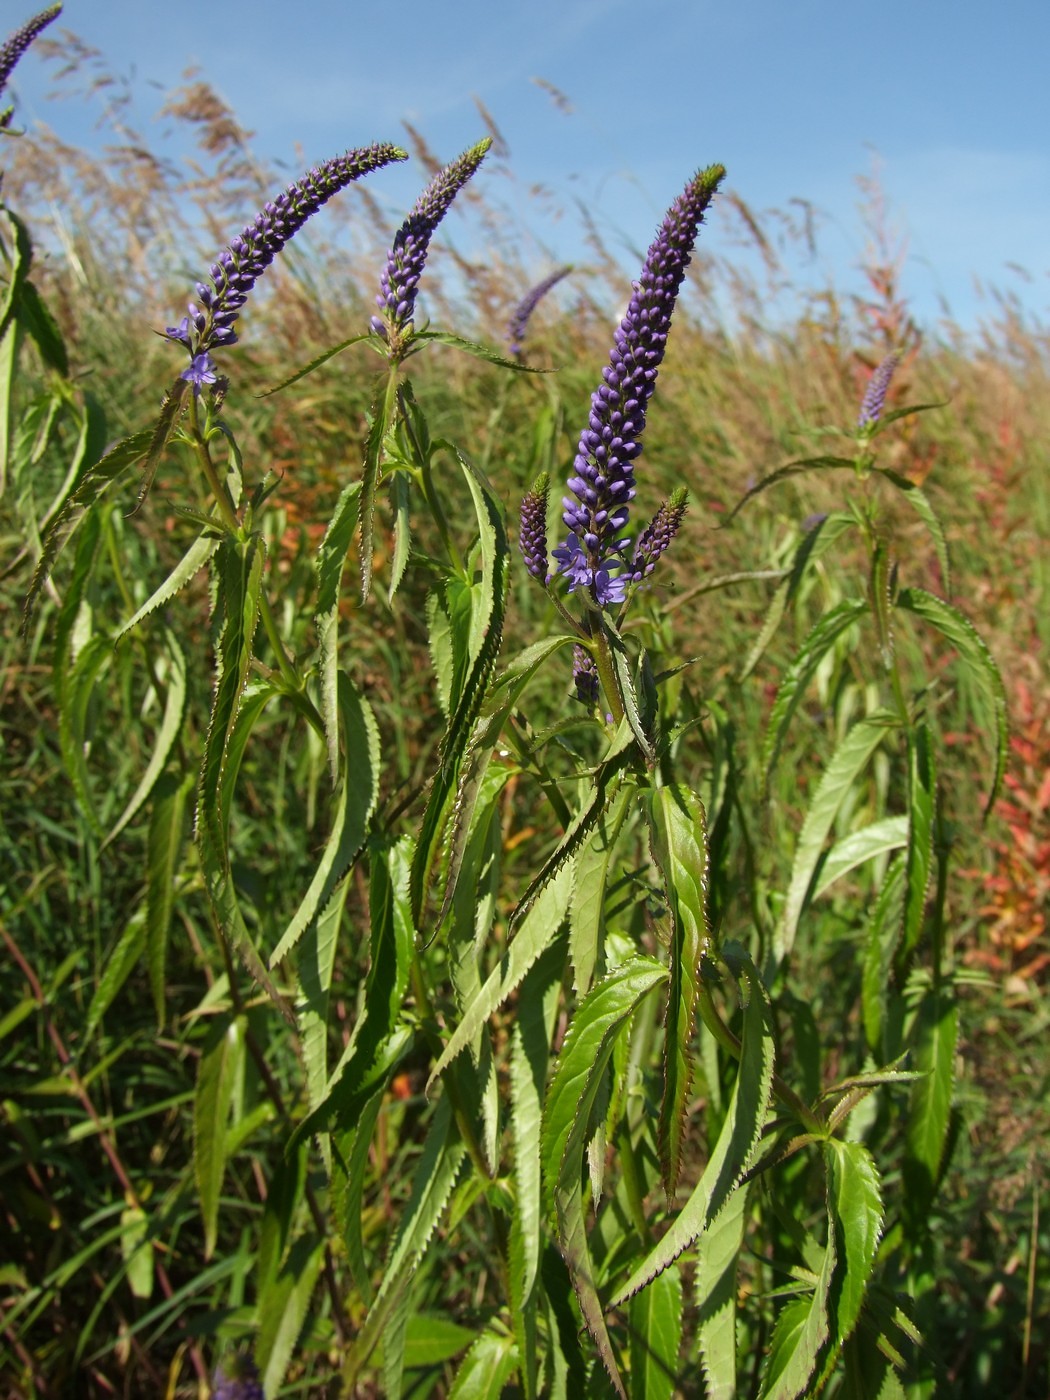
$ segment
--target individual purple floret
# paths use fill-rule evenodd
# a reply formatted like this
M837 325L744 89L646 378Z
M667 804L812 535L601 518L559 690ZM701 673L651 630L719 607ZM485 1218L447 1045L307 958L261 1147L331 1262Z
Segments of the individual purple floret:
M528 322L540 301L547 293L573 270L571 265L566 265L533 287L517 306L508 324L507 338L510 354L516 358L521 358L522 346Z
M6 40L0 48L0 93L4 89L12 71L21 57L39 33L53 21L62 11L62 4L55 4L36 15Z
M372 317L371 325L376 334L396 344L413 318L416 295L428 252L430 240L456 195L476 171L492 143L488 136L437 173L422 193L396 235L380 280L380 291L375 300L382 317Z
M520 510L519 548L529 574L545 584L548 576L548 554L546 525L549 491L549 476L543 473L532 488L522 499Z
M250 1356L239 1356L224 1362L216 1371L213 1382L212 1400L265 1400L264 1392L256 1365Z
M668 500L663 503L650 523L643 531L635 548L631 563L631 575L635 582L651 574L654 570L659 559L667 550L679 528L687 509L687 493L685 488L677 488Z
M900 350L893 350L877 367L873 372L864 395L858 417L858 427L862 429L874 427L881 416L890 382L901 358Z
M640 453L647 408L665 350L673 310L702 218L725 172L720 165L698 172L669 210L651 246L626 313L618 329L602 383L592 396L588 426L582 432L568 488L576 497L563 497L563 521L571 532L565 546L553 552L570 580L570 589L590 585L598 602L622 600L627 578L609 575L631 542L621 535L629 518L629 504L635 495L634 466Z
M599 695L599 678L595 661L590 652L583 645L573 644L573 680L577 697L582 703L592 708L597 702Z
M236 344L235 321L257 279L287 242L322 205L352 181L389 163L406 159L408 153L389 143L377 143L368 147L351 150L314 168L270 202L217 259L210 269L211 285L196 283L198 303L188 303L188 315L177 325L164 331L168 339L185 346L191 357L191 366L182 376L199 388L200 382L213 382L205 377L210 364L206 354L214 347Z

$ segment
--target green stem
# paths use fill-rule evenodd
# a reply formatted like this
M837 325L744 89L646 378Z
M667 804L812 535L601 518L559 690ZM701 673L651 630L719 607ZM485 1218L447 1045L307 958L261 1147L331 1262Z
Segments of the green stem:
M608 639L600 622L593 636L595 647L594 654L599 677L614 723L618 725L624 719L624 711L617 684Z

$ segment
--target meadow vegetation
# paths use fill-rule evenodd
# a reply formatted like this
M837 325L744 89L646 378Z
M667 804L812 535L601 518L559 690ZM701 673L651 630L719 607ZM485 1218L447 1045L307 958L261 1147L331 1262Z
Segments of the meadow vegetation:
M590 253L536 305L516 360L505 339L516 305L558 262L543 251L542 194L530 243L517 233L513 156L484 109L478 127L492 141L430 248L414 318L370 317L396 227L377 198L381 169L337 195L260 275L237 322L238 345L211 344L223 383L185 380L177 312L217 253L290 178L261 162L233 113L194 75L163 109L196 143L191 161L159 159L101 57L48 29L25 62L49 59L64 99L103 105L112 141L93 156L45 130L0 133L0 617L0 1375L5 1395L205 1395L249 1395L256 1367L269 1395L728 1397L1045 1396L1048 1383L1045 1164L1050 1132L1046 923L1050 859L1050 330L1012 294L993 298L980 331L916 324L899 290L900 260L872 182L861 191L870 240L861 295L799 288L791 319L762 312L789 277L784 246L820 235L798 214L758 214L723 189L705 216L738 229L741 259L712 259L700 230L645 423L633 535L683 486L689 503L655 569L609 603L556 571L548 588L517 547L520 503L547 475L551 545L564 539L560 501L634 276L592 226ZM420 189L447 167L408 129ZM888 396L865 425L857 412L886 363Z

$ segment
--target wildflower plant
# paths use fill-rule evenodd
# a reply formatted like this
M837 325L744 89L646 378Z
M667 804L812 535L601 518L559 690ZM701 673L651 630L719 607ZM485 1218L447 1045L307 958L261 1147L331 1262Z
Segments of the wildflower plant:
M217 1395L276 1395L287 1378L302 1390L400 1394L666 1397L698 1389L717 1396L891 1395L932 1380L921 1338L935 1323L932 1215L949 1161L958 1006L946 898L952 827L937 770L936 702L912 638L924 628L955 650L989 721L993 802L1006 753L1003 684L982 639L952 601L946 537L922 488L879 462L880 436L911 409L885 409L895 359L876 370L843 455L803 459L770 472L739 505L804 472L848 483L845 502L803 530L732 684L720 690L699 661L659 652L671 629L659 596L695 522L682 481L637 529L647 417L695 241L725 173L717 164L694 174L658 228L569 455L556 547L549 549L551 473L540 474L519 505L516 559L504 515L515 490L494 453L484 469L440 428L406 371L418 351L464 349L510 377L522 364L414 319L432 236L489 145L482 141L437 173L400 229L379 279L378 316L277 386L283 391L355 342L380 358L360 460L311 546L310 573L280 573L279 475L241 454L237 384L220 371L251 289L273 257L339 187L404 155L385 143L348 152L288 187L219 256L167 339L187 360L158 413L113 447L84 400L79 448L58 496L37 512L27 631L50 638L61 748L96 874L141 830L141 887L110 943L87 1014L89 1038L115 1017L141 962L158 1024L179 1041L191 1085L166 1108L192 1119L183 1175L165 1192L128 1169L85 1075L75 1079L119 1190L120 1272L102 1287L131 1311L126 1355L159 1316L173 1332L170 1389L184 1360ZM808 971L835 899L851 904L845 1022L829 1047L815 1043ZM119 488L138 470L146 486L162 466L183 543L160 577L133 576L134 542L162 532L155 497L131 520ZM804 639L782 670L761 743L742 753L731 710L797 611ZM112 693L149 753L113 754L123 776L100 793L93 717ZM772 788L815 687L833 717L808 782ZM945 597L910 582L885 497L904 502L931 539ZM848 537L861 542L863 577L808 625L806 584ZM518 568L537 631L514 651L505 639L512 573ZM5 1310L7 1335L27 1337L65 1274ZM25 238L10 224L18 294L4 327L32 303ZM169 986L167 959L185 941L197 987ZM345 562L356 550L362 585L347 598ZM26 486L32 453L22 445L15 475Z

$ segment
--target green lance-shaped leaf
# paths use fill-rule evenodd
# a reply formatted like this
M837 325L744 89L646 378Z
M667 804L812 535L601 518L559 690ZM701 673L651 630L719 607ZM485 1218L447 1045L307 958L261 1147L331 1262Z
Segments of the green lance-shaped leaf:
M702 959L710 952L711 936L707 914L707 842L705 809L697 796L684 784L674 784L651 791L647 805L653 855L661 871L672 925L669 953L670 976L664 1038L664 1086L658 1133L658 1139L665 1189L669 1198L673 1198L679 1176L686 1109L692 1082L693 1041Z
M653 743L640 706L628 651L618 632L602 615L598 620L611 657L616 686L626 722L647 764L651 765L654 759Z
M889 550L885 540L877 538L872 554L869 584L869 591L883 667L888 672L892 669L894 658L894 642L891 621L892 600L891 595L891 562Z
M745 955L733 953L731 965L739 979L744 1000L740 1061L722 1127L699 1182L664 1236L618 1290L610 1305L615 1307L633 1295L677 1259L709 1227L730 1198L753 1159L766 1116L772 1082L774 1058L772 1015L768 995L755 967ZM729 961L730 949L723 950Z
M737 1268L747 1222L748 1188L744 1184L732 1193L724 1206L698 1240L695 1276L695 1304L697 1311L700 1358L708 1400L735 1400L739 1393L736 1360Z
M0 339L9 331L11 320L18 306L20 294L32 263L32 241L26 225L16 214L0 203Z
M345 757L342 778L335 800L332 826L310 885L269 959L271 969L291 952L305 932L316 927L316 920L331 898L336 886L364 845L371 816L375 809L379 788L380 742L378 728L370 706L345 673L340 673L338 680L338 711Z
M999 670L986 644L968 619L952 605L922 589L909 588L899 591L896 606L906 609L930 624L954 646L984 692L992 708L995 740L993 777L985 807L985 815L990 812L998 794L1006 764L1008 743L1006 694Z
M951 597L951 581L950 558L946 539L938 517L925 494L917 484L889 469L876 467L875 472L889 481L899 490L925 526L933 541L945 593Z
M590 837L581 847L576 857L576 876L570 913L569 953L574 975L574 987L578 995L585 996L590 988L596 969L600 970L604 959L605 925L605 901L611 865L618 835L626 818L634 787L623 785L615 789L607 811L599 815Z
M556 939L567 912L573 883L573 863L565 862L541 893L517 929L506 951L474 999L464 1011L463 1016L431 1072L427 1086L427 1092L454 1058L473 1042L480 1029L511 994L547 947Z
M125 1208L121 1213L121 1254L127 1273L128 1285L133 1297L142 1300L150 1299L153 1291L154 1275L154 1263L152 1243L149 1238L149 1217L140 1205L133 1205Z
M32 578L23 609L22 633L27 633L36 601L53 568L61 549L89 513L90 509L112 484L147 454L153 434L152 428L120 441L86 473L81 483L51 522L44 536L42 552Z
M183 652L173 633L165 629L164 644L167 665L163 673L164 693L164 713L155 736L149 761L140 781L117 821L106 836L103 846L109 845L133 818L150 796L161 777L180 734L185 713L186 691L186 664Z
M370 424L365 444L365 456L357 514L357 524L360 530L359 551L362 602L367 601L371 587L374 540L374 519L376 499L381 472L383 444L396 415L398 376L396 369L392 368L380 379L373 405Z
M353 1385L384 1333L386 1322L404 1289L410 1285L414 1271L442 1217L459 1175L466 1153L465 1147L458 1135L447 1097L443 1096L437 1106L414 1174L410 1199L399 1224L397 1235L383 1270L382 1282L363 1325L354 1342L343 1373L345 1393L352 1393Z
M421 925L429 879L448 808L448 800L453 792L475 722L479 716L502 639L510 559L508 539L497 500L473 467L456 453L474 504L479 533L478 541L481 571L481 596L470 615L468 658L462 686L452 697L453 706L441 748L440 765L433 783L418 839L412 875L412 909L417 926Z
M305 1322L311 1298L324 1260L325 1240L308 1233L294 1242L279 1272L257 1303L258 1329L255 1345L255 1355L260 1371L264 1394L275 1396L279 1393Z
M32 282L26 278L20 286L15 314L20 324L36 346L44 363L57 374L67 379L69 375L69 362L67 349L58 324Z
M244 1065L246 1018L239 1016L217 1027L200 1061L194 1103L194 1170L200 1202L205 1236L205 1258L209 1260L216 1246L221 1188L226 1166L226 1138L231 1106Z
M900 854L889 865L869 920L862 978L862 1010L866 1040L873 1053L879 1054L881 1048L889 982L895 954L902 930L905 884L905 858Z
M431 342L443 344L461 351L486 362L521 373L544 374L550 372L508 358L489 347L479 343L468 341L450 332L426 330L414 331L412 337L414 342Z
M439 925L446 919L455 894L472 825L473 812L485 779L487 768L507 722L522 693L544 660L557 650L575 641L572 636L559 636L534 644L524 650L490 686L462 763L452 813L448 855L445 865L445 887L442 907L438 920Z
M107 638L96 635L81 648L71 666L64 668L58 692L59 704L59 740L66 771L75 792L81 812L95 832L101 830L90 787L86 757L91 743L91 708L99 675L112 661L112 648Z
M388 604L392 605L405 573L411 553L410 482L405 472L399 471L393 477L392 488L394 519L394 543L390 568L390 579L387 596Z
M383 1103L385 1085L380 1085L358 1114L358 1119L352 1128L334 1139L332 1179L332 1217L345 1242L347 1260L354 1283L363 1300L370 1304L373 1292L365 1254L362 1205L369 1169L369 1161L374 1131Z
M153 484L161 459L174 432L182 407L182 402L189 387L187 381L179 378L172 385L164 396L157 422L151 434L139 486L133 514L142 507Z
M154 790L147 845L146 898L146 952L151 991L159 1027L165 1019L167 953L176 883L186 836L186 815L193 787L192 775L187 774L180 778L165 774L157 783Z
M305 365L267 389L258 392L257 397L264 398L280 392L316 370L339 353L353 345L374 339L371 333L350 337L331 347L314 358Z
M607 1330L593 1275L587 1238L582 1182L584 1154L589 1136L590 1118L615 1044L641 1000L667 978L667 970L653 959L632 956L593 988L574 1016L546 1099L541 1144L541 1154L546 1203L556 1216L559 1240L587 1326L618 1394L626 1395Z
M829 1233L820 1268L811 1295L788 1302L777 1316L759 1400L798 1400L816 1393L811 1387L822 1351L830 1335L829 1296L837 1262L836 1241L833 1227L829 1222Z
M89 1007L83 1037L89 1039L141 957L146 945L146 924L144 907L140 906L131 916L112 951L105 959L97 985Z
M876 858L906 847L908 840L908 818L904 815L881 819L845 836L832 847L827 856L819 865L812 895L814 901L850 871Z
M41 520L41 528L46 531L71 495L79 488L87 473L102 457L108 438L105 412L93 395L84 393L82 409L70 396L70 391L64 387L52 389L48 402L49 423L37 435L32 449L25 463L24 470L35 471L50 441L50 427L63 411L80 420L77 441L70 455L68 468Z
M11 445L13 396L19 356L20 336L18 328L14 326L0 334L0 499L6 494L9 471Z
M934 859L934 831L936 812L936 768L928 728L921 723L908 737L909 777L908 789L909 807L904 906L902 936L896 960L898 975L902 974L921 937Z
M938 1186L950 1119L959 1013L951 984L942 983L927 990L919 1006L912 1034L913 1047L909 1066L922 1075L913 1086L906 1133L903 1167L905 1216L915 1230L924 1233L928 1227L928 1214Z
M203 534L195 539L179 562L168 576L124 624L114 639L118 643L149 615L175 597L182 589L188 585L213 556L221 542L221 533Z
M464 1352L476 1339L476 1333L437 1312L417 1312L406 1321L404 1363L407 1370L434 1368Z
M806 906L813 878L829 831L842 804L856 780L887 733L900 722L890 711L877 711L852 727L839 745L827 766L809 807L796 850L787 898L774 934L767 980L774 976L792 949L800 915Z
M837 1242L838 1263L831 1296L834 1327L834 1351L838 1351L856 1328L872 1274L883 1223L883 1209L879 1177L870 1153L862 1144L831 1138L823 1144L828 1177L828 1200Z
M504 1388L519 1366L518 1348L513 1335L491 1322L474 1344L463 1361L448 1392L448 1400L500 1400L504 1393Z
M671 1400L678 1393L679 1367L678 1360L682 1334L683 1290L678 1268L671 1266L631 1299L629 1311L630 1345L630 1393L633 1400Z
M838 638L865 615L868 609L867 600L845 600L823 616L804 641L780 685L771 713L762 756L762 764L767 785L776 762L790 721L821 661Z
M245 542L231 538L225 539L215 558L218 599L222 612L216 655L218 673L197 790L197 837L206 887L216 918L249 972L289 1023L294 1024L292 1013L274 985L244 923L231 869L228 845L229 795L233 785L227 785L228 761L251 662L262 582L265 550L261 537L253 536Z
M391 1071L410 1041L410 1032L400 1024L415 946L415 935L408 904L408 871L411 861L411 841L405 837L389 851L377 846L370 853L369 903L370 915L370 965L361 1002L362 1013L324 1094L292 1135L291 1145L322 1129L334 1118L337 1131L349 1129L376 1089L377 1080Z
M856 464L853 459L827 455L795 460L768 474L746 492L723 522L722 529L728 525L750 500L770 487L794 476L820 470L856 470Z
M318 578L318 596L315 614L315 623L320 651L319 672L322 716L328 745L329 766L333 782L338 779L339 763L338 678L340 671L338 660L339 601L345 564L356 525L361 482L351 482L342 491L319 548L316 563Z
M542 1255L542 1186L540 1148L543 1095L546 1083L549 1054L565 962L564 939L557 940L546 949L524 980L512 1031L509 1073L510 1089L510 1112L514 1160L515 1209L512 1217L508 1266L510 1305L521 1361L521 1381L526 1400L535 1400L538 1392L537 1325L538 1282Z
M774 594L757 639L749 652L737 680L741 682L752 673L778 631L787 608L796 596L808 565L815 562L831 549L845 531L857 527L857 519L851 513L837 512L818 520L801 541L794 555L788 575L779 584Z
M609 807L609 788L629 762L635 750L633 735L625 720L620 726L610 745L607 755L597 768L591 789L558 844L524 892L512 915L512 927L519 925L528 914L539 895L567 862L574 861L579 850Z

